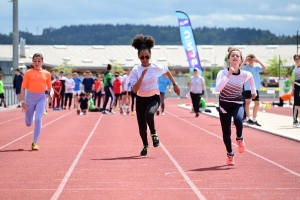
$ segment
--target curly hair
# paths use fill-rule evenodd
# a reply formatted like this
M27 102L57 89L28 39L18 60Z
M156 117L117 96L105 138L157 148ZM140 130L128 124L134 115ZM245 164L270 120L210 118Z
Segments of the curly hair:
M148 36L148 35L145 36L141 34L139 34L135 36L132 40L132 46L136 49L138 50L138 54L143 50L148 50L151 55L151 48L154 47L155 40L154 39L152 36Z

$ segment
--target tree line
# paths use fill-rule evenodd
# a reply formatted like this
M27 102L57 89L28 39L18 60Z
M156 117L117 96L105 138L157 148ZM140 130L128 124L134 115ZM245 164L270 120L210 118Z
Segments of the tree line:
M138 34L150 35L154 37L156 45L181 45L181 41L179 29L177 26L161 26L139 25L123 24L125 25L98 24L93 25L80 25L64 26L60 28L49 28L43 29L42 35L34 35L28 32L20 31L18 35L26 40L26 44L33 45L130 45L133 37ZM268 30L263 30L251 28L217 28L199 27L194 29L193 29L196 42L199 45L271 45L296 44L296 34L293 36L284 36L286 35L277 36ZM0 34L0 44L12 44L12 34Z

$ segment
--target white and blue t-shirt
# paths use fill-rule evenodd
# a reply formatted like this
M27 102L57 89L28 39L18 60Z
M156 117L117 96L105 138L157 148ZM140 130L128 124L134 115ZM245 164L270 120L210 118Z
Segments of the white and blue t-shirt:
M260 74L261 72L262 74L263 70L260 66L256 66L250 67L249 65L245 65L244 67L243 65L243 70L247 71L251 73L254 79L256 89L258 90L261 89ZM247 80L247 82L245 82L244 86L244 90L250 90L250 85Z
M172 84L172 83L168 77L159 76L161 77L158 78L158 86L159 90L161 93L165 93L166 91L168 86Z
M147 68L148 68L148 70L145 75L142 81L140 86L139 91L148 91L158 89L157 78L168 71L168 69L166 66L154 64L152 63L150 66L146 67L144 67L141 65L134 67L130 75L130 82L133 87L138 81L141 76L142 72Z

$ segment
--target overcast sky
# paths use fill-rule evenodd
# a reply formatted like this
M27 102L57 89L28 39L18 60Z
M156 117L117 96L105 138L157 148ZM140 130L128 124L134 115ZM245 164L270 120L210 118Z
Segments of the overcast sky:
M277 35L295 35L298 29L300 32L300 0L253 0L249 1L241 0L146 0L80 0L38 0L19 0L19 30L26 31L36 34L41 34L43 29L51 27L59 28L66 25L93 24L133 24L166 25L177 26L176 10L182 11L188 14L191 20L193 28L206 26L207 27L227 28L231 27L252 28L268 30ZM0 0L0 33L7 33L12 32L12 3L7 0Z

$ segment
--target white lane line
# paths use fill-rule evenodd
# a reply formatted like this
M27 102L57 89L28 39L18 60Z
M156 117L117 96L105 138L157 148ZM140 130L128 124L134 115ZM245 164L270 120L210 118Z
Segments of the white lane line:
M161 142L160 145L169 158L173 163L180 173L184 178L185 180L189 185L196 195L200 200L206 200L206 199L200 191L195 185L185 172L174 158L165 147Z
M1 149L2 149L17 141L18 141L27 136L31 134L32 133L34 132L32 131L14 140L13 141L8 143L1 147L0 148ZM58 118L42 126L42 128L49 125L58 120L72 113L73 112L70 112L66 114L61 116L61 117Z
M62 192L66 184L74 170L74 169L83 153L86 147L94 133L101 120L103 116L102 114L96 123L93 129L88 137L80 150L72 164L65 175L60 184L53 195L51 199L52 200L57 200Z
M3 124L17 119L23 118L25 116L20 116L22 117L19 117L6 121L0 123L1 124Z
M254 155L274 165L294 175L300 177L300 174L289 169L271 160L260 155L255 153L252 151L246 149L246 151L253 155ZM173 114L167 111L167 113L169 113L169 114L174 116L175 117L176 117L181 120L197 128L218 138L223 140L223 138L219 136L218 135L211 132L196 125L186 120L181 118L178 116ZM232 145L238 146L236 144L232 143Z

